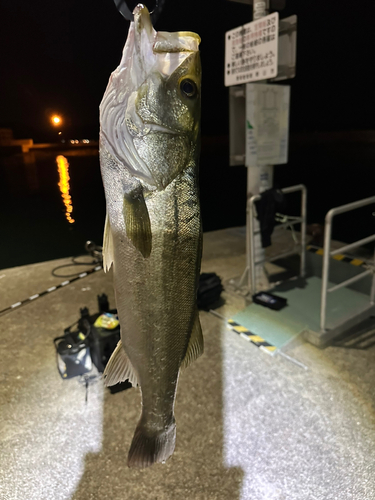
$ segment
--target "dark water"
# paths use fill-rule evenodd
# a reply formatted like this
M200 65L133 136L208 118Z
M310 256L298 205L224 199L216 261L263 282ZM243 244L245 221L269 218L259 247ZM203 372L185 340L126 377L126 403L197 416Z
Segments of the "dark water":
M4 268L85 253L84 244L89 239L101 245L105 215L105 200L100 174L98 153L96 149L58 151L44 150L0 158L0 219L1 223L0 252L0 268ZM280 188L304 182L308 188L308 223L323 223L325 215L330 208L375 194L375 146L325 145L294 146L292 141L288 165L275 167L275 182ZM246 183L246 168L228 166L228 139L224 138L203 138L200 168L200 192L204 231L245 225ZM374 229L374 205L345 216L338 217L334 225L333 238L349 242L369 235ZM60 179L56 159L58 155L63 155L68 163L69 181L73 223L68 222L61 191L58 185ZM299 210L299 200L297 195L289 197L288 213L297 215Z
M74 150L42 150L0 158L0 184L1 188L0 211L1 228L0 259L0 268L5 268L85 253L84 244L89 239L101 245L105 216L105 201L100 172L98 151L94 149L80 149ZM239 178L244 179L244 169L231 174L225 169L230 182L217 182L215 187L208 182L207 169L212 169L222 180L225 162L222 154L218 159L214 152L204 161L206 168L201 180L205 194L202 203L202 209L206 215L204 225L205 230L217 229L245 223L243 208L246 191L246 185ZM70 224L66 216L67 212L59 185L61 179L58 171L57 158L60 154L64 156L69 175L69 192L72 211L69 215L75 222ZM236 188L242 196L235 195L235 200L231 202Z
M2 196L0 201L1 227L2 233L0 251L0 267L3 268L67 256L85 253L84 246L85 241L90 239L101 245L105 214L104 195L100 176L98 155L97 151L88 149L75 154L68 151L41 151L0 159L0 179ZM65 216L66 210L58 184L60 179L56 159L59 154L63 154L69 163L70 189L71 201L73 210L71 215L75 222L70 224Z

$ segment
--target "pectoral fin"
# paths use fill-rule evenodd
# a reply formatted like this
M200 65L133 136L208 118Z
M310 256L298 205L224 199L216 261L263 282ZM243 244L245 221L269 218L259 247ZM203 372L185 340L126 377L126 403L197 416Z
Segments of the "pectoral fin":
M123 210L127 236L135 247L146 259L150 256L152 245L152 238L150 218L144 198L142 188L139 188L124 196L124 201Z
M106 216L104 232L103 243L103 268L105 272L109 271L112 265L113 261L113 239L110 226L108 214Z
M186 354L182 362L181 367L183 369L187 367L201 355L203 354L204 346L202 331L200 323L199 314L197 310L193 328L191 336L189 342Z

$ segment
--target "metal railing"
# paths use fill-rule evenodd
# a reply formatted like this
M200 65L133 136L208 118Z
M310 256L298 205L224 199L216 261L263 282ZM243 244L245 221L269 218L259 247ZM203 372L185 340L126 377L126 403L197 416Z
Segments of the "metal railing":
M301 184L280 190L285 194L301 191L301 213L300 217L294 217L291 221L281 224L275 227L285 227L292 226L296 224L301 224L301 241L292 251L283 252L273 256L272 258L255 261L255 235L260 233L260 229L255 229L255 220L254 205L261 197L261 195L253 195L248 201L247 207L249 215L248 220L249 227L247 233L248 237L247 246L247 259L248 281L248 288L253 296L256 292L256 266L266 261L270 262L282 258L299 253L301 254L300 271L300 276L305 276L306 256L306 221L307 199L307 190L305 186Z
M329 275L330 257L343 253L375 240L375 234L352 243L335 250L331 251L331 241L333 217L340 214L368 205L375 203L375 196L361 200L331 209L327 214L325 220L325 231L323 257L322 284L320 322L320 328L322 333L326 332L327 298L328 294L373 274L372 287L371 287L369 308L374 305L375 295L375 274L374 269L370 269L358 275L348 279L328 289ZM374 254L374 265L375 263L375 252Z

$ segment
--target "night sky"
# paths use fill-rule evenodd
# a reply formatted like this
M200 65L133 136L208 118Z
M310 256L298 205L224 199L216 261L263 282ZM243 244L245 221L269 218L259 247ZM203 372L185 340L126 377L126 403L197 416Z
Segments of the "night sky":
M110 74L118 65L129 25L117 11L113 0L33 0L0 0L0 69L0 126L13 128L17 137L32 137L36 140L44 140L51 132L49 117L51 112L61 113L65 119L67 135L94 138L98 135L98 108ZM375 0L286 0L286 8L280 12L280 19L295 13L298 17L297 60L297 77L286 82L292 85L291 132L375 129L374 97L375 87L374 55L375 51ZM194 0L188 1L167 0L155 29L171 31L183 30L196 31L202 38L201 51L203 74L202 105L202 136L221 136L228 133L228 91L224 86L224 33L228 30L250 21L252 17L252 7L226 0ZM145 4L153 8L153 0Z

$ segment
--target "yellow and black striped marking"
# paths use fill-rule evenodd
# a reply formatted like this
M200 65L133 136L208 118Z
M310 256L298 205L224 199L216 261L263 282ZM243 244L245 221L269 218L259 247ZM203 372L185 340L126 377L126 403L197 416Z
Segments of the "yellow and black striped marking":
M349 257L342 254L338 254L331 257L334 259L343 262L350 263L350 264L358 267L363 266L367 266L367 262L356 258ZM310 246L307 246L307 250L312 253L314 253L318 255L323 256L324 254L323 248L316 247L312 246L308 245Z
M230 319L228 321L228 327L235 332L258 347L270 354L274 354L278 348L270 344L261 337L251 332L246 328L237 323L234 320Z

